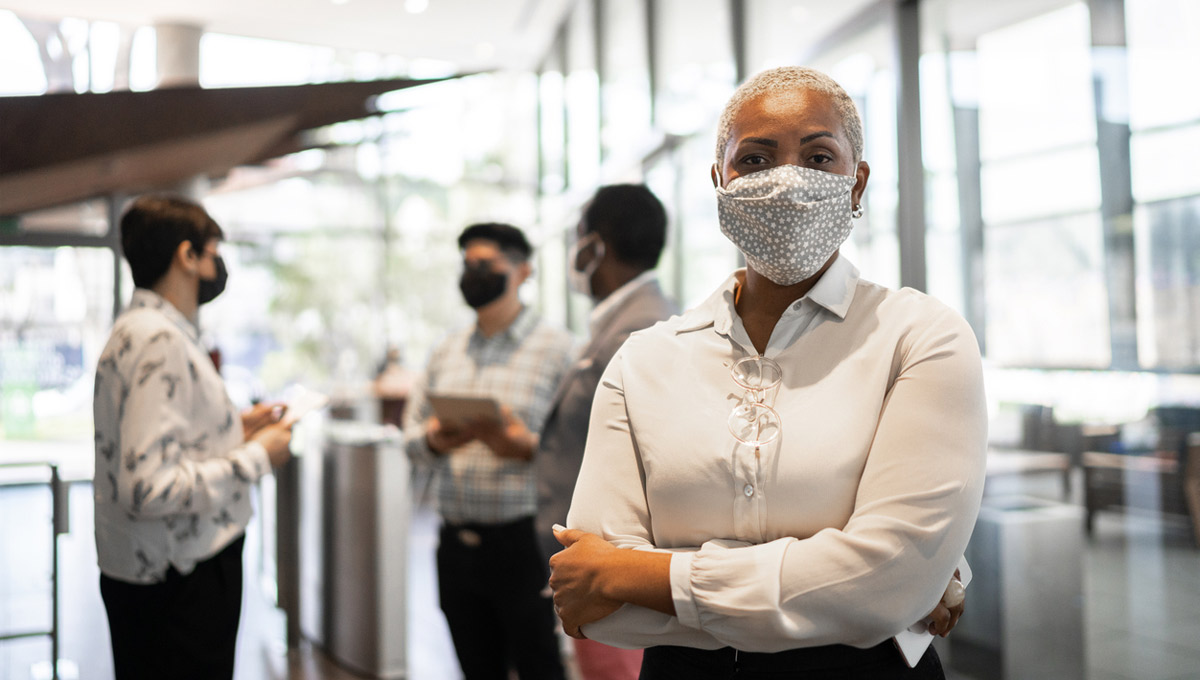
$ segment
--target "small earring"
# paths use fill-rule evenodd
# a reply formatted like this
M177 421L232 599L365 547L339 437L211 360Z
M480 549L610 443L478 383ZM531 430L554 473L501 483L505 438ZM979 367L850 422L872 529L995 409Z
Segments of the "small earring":
M852 211L852 218L857 219L863 217L864 213L862 206L859 204L854 204Z

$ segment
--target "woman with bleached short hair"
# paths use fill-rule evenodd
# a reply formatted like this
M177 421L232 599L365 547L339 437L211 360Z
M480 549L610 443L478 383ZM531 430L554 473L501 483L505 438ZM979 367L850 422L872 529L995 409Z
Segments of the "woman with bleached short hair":
M713 175L722 232L742 251L747 262L698 307L629 339L609 366L595 397L585 456L566 528L556 535L567 548L550 560L556 606L567 634L625 647L646 647L641 678L942 678L942 667L932 648L906 662L892 638L929 615L932 632L945 634L962 610L939 600L953 576L974 526L983 490L987 416L978 343L968 324L947 306L913 289L891 290L865 280L839 250L858 217L870 170L863 158L863 128L853 102L835 81L811 69L788 67L763 72L737 89L721 117Z

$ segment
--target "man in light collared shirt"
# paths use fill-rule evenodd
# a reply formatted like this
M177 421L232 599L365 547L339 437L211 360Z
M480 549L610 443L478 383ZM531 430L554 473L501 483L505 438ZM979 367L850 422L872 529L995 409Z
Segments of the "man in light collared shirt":
M666 319L679 310L662 292L655 270L666 240L667 215L659 199L644 185L623 184L601 187L586 207L577 229L577 241L568 263L576 291L589 296L596 304L590 316L589 341L559 386L542 435L536 462L539 498L537 530L546 560L561 549L550 528L554 523L566 524L567 512L583 458L592 403L600 378L612 357L630 334ZM621 649L584 639L573 640L577 663L583 680L635 680L639 674L642 655L641 649Z
M290 425L279 422L268 405L240 415L226 393L223 382L198 336L198 307L222 292L226 271L216 248L223 231L198 204L175 197L143 197L134 202L121 220L122 247L137 286L128 309L119 316L98 364L95 381L95 530L102 596L108 613L116 678L232 678L242 591L242 543L251 511L250 486L289 457Z
M533 251L521 231L511 225L488 223L469 226L458 238L465 266L460 285L465 300L476 312L476 323L450 335L432 351L423 377L414 388L405 414L406 451L412 460L433 470L442 525L437 555L440 602L466 679L507 677L510 662L522 680L558 680L564 677L551 601L547 592L548 567L537 546L533 521L536 505L533 458L551 399L569 361L572 339L566 331L545 324L519 300L519 287L532 274L529 259ZM431 394L492 398L500 405L502 421L451 426L436 416L428 398Z

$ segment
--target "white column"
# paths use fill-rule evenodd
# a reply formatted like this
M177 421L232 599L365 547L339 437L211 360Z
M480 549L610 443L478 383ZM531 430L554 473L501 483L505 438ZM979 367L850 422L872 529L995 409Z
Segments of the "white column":
M194 86L199 84L200 41L204 32L201 26L181 24L160 24L155 26L158 82L157 88L180 86Z

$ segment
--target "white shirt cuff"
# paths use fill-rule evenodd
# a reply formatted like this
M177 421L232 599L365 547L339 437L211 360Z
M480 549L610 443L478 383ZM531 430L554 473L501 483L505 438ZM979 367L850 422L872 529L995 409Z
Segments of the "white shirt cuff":
M692 592L691 581L691 571L692 563L695 553L675 553L671 554L670 571L671 592L675 607L677 616L681 624L687 628L700 629L700 621L699 610Z
M260 443L256 441L248 441L243 446L243 450L246 456L247 460L253 464L257 480L271 471L271 463L267 452L264 446Z

